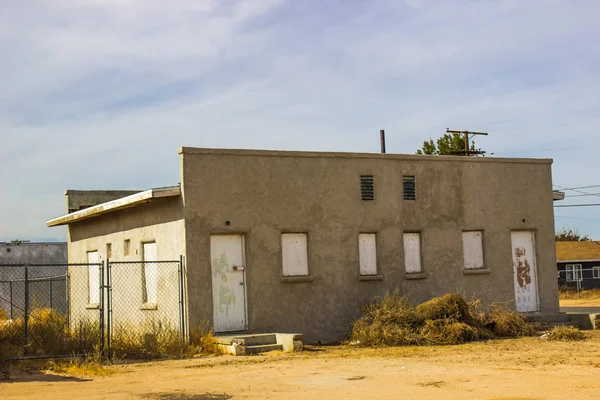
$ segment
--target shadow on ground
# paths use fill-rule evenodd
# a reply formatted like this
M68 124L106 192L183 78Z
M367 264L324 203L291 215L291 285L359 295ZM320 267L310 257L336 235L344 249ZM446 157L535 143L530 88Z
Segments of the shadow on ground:
M227 400L232 398L231 396L223 393L222 394L214 393L195 394L177 393L158 393L156 394L142 395L141 397L145 399L166 400Z

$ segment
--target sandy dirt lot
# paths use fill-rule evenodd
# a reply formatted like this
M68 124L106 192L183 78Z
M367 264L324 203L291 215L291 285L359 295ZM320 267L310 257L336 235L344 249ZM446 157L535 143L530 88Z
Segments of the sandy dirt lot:
M251 357L236 357L226 356L127 364L116 366L116 373L105 377L60 375L47 372L14 372L10 381L0 382L0 399L181 399L457 399L531 400L536 399L600 399L600 332L593 331L588 340L575 344L549 341L533 338L489 341L457 346L366 349L345 346L327 347L311 347L303 353L287 354L277 352Z

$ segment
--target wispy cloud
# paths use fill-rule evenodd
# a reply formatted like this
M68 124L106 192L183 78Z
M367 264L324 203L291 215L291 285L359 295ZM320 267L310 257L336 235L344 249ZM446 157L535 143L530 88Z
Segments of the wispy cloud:
M310 1L258 0L233 2L184 0L168 3L156 0L22 1L0 5L1 86L0 97L1 238L62 236L43 227L44 220L64 212L63 188L142 188L178 182L177 147L184 145L214 147L275 148L313 150L377 151L377 131L386 128L390 151L413 153L426 138L439 136L446 127L489 130L491 135L477 142L490 152L509 155L553 157L555 181L562 185L594 184L599 166L593 147L567 150L575 144L599 145L600 104L598 99L600 56L598 47L600 4L593 1L508 1L488 2L466 1ZM600 229L587 220L573 220L569 224L600 238ZM599 216L598 211L573 209L560 214L580 218ZM508 153L518 151L557 148L562 151Z

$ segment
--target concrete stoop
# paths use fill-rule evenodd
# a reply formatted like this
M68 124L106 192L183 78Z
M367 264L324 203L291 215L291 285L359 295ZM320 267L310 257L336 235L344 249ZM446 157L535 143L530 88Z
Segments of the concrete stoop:
M573 326L585 330L600 329L600 314L570 313L560 313L558 314L540 314L526 315L526 319L537 327L542 329L551 328L558 326Z
M220 335L215 337L220 348L227 354L239 356L262 353L276 350L288 352L297 352L303 350L302 334L276 333L267 333L263 334L254 334Z

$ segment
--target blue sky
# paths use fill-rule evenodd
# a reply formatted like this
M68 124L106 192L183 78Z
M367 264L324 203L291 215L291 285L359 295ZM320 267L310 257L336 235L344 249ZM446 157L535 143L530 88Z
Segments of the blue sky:
M388 152L414 153L424 140L441 136L446 128L487 130L491 135L477 140L477 145L498 156L554 158L553 183L565 187L600 185L600 24L600 1L499 1L337 0L319 1L263 0L232 1L88 0L24 0L0 4L0 239L66 239L65 228L46 228L44 222L65 212L63 189L143 188L178 184L178 146L378 152L378 129L386 129ZM556 225L573 228L600 240L600 207L556 208ZM600 203L599 195L568 198L562 204ZM600 194L600 187L582 190Z

